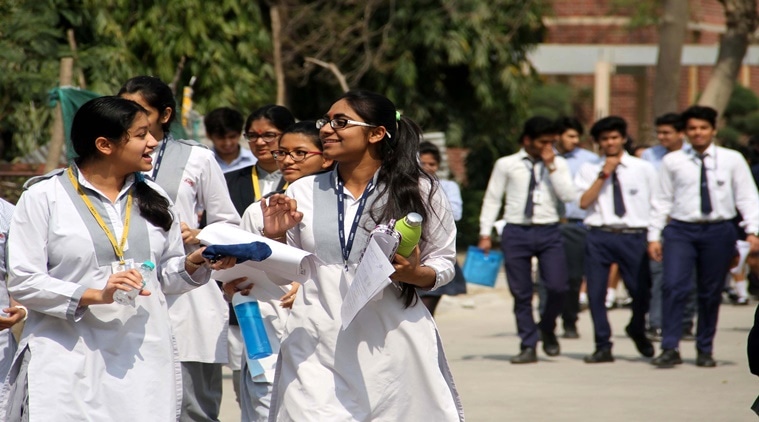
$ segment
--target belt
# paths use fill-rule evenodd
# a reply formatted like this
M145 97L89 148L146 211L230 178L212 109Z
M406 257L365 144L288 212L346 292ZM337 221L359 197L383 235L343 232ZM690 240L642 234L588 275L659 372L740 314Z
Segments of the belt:
M605 232L617 234L642 234L647 233L647 228L625 228L606 226L592 226L591 229L599 230Z

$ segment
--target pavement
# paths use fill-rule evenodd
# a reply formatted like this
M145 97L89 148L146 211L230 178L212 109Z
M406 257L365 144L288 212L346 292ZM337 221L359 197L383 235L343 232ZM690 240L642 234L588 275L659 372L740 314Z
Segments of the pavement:
M592 325L588 311L581 313L578 328L581 338L573 340L560 339L562 354L557 357L548 357L539 348L537 364L511 365L508 359L519 351L512 301L502 273L494 289L470 284L468 295L443 298L435 315L455 381L463 402L466 419L471 422L536 421L756 421L757 417L749 408L759 393L759 379L749 372L746 355L746 337L752 325L755 306L722 305L714 352L718 365L715 369L695 367L695 342L682 342L680 348L684 364L671 369L659 369L649 364L650 359L641 357L623 330L630 317L630 310L623 308L609 311L616 362L590 365L581 360L594 349ZM234 399L230 372L225 370L224 393L220 421L240 422L240 414ZM655 343L658 356L660 343Z

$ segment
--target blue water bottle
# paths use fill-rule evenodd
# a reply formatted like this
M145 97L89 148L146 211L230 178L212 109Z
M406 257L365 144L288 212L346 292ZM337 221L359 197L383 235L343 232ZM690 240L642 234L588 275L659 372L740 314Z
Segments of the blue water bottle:
M239 293L234 295L232 300L234 311L237 317L249 359L259 359L272 355L272 349L264 326L263 319L260 312L259 304L253 296L250 295L246 296Z

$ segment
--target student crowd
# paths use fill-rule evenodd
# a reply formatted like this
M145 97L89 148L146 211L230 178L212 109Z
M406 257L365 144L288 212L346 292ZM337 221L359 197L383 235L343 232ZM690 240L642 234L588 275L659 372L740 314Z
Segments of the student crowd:
M466 285L455 258L456 221L462 217L459 187L433 176L442 159L437 148L421 141L421 129L383 96L362 90L345 93L317 120L297 122L288 108L267 104L246 117L227 107L207 113L204 125L214 148L173 137L169 129L177 111L170 88L156 77L140 76L128 80L116 95L90 100L77 112L70 132L76 158L69 167L29 180L16 207L0 201L0 242L8 242L0 269L7 278L0 295L0 330L25 321L18 345L8 329L1 332L0 421L156 420L218 421L224 363L233 370L235 393L245 421L404 420L461 421L464 414L432 315L442 294L464 293ZM697 366L715 367L712 351L721 296L740 237L744 251L759 252L759 196L745 160L736 152L714 145L717 112L706 107L692 107L680 115L665 115L656 121L661 145L645 151L642 160L626 152L627 124L619 117L602 118L589 130L602 155L578 147L583 128L573 119L530 118L523 127L520 152L497 160L481 207L479 247L492 249L491 235L502 205L506 224L500 237L522 347L511 363L535 363L537 342L550 357L560 354L555 322L561 314L566 337L575 337L581 294L586 295L595 330L595 348L586 363L614 362L606 302L610 268L617 267L632 299L632 318L625 330L643 356L655 356L649 334L662 335L662 352L651 363L665 368L681 363L678 349L691 296L698 299ZM263 289L266 280L241 278L218 286L210 272L235 266L235 256L207 258L198 238L202 226L222 222L313 253L319 260L311 281L290 284L285 295ZM340 308L374 228L412 212L423 215L425 229L419 245L409 257L394 255L389 284L344 328ZM274 354L259 360L247 359L240 329L230 304L233 295L246 295L256 291ZM537 258L544 295L538 324L533 317L532 258ZM140 290L133 306L113 302L116 291ZM145 261L153 261L156 270L144 278L136 269ZM250 150L239 147L241 136L248 140Z
M537 362L536 345L541 340L545 354L555 356L561 352L556 333L557 316L562 315L566 338L577 338L576 324L583 279L593 324L595 349L583 359L587 364L613 362L611 329L607 316L607 296L611 267L617 267L632 300L632 316L625 330L642 356L653 358L651 364L666 368L683 363L678 350L681 338L691 332L693 309L697 309L696 366L714 367L713 347L719 308L731 269L740 274L748 255L759 251L759 194L746 159L737 151L715 145L717 112L710 107L692 106L680 114L667 114L656 119L657 135L661 144L643 151L640 159L624 149L628 141L626 120L614 115L594 122L589 133L598 146L600 156L577 147L583 126L571 118L555 122L538 115L525 122L518 153L498 159L490 178L480 214L480 247L487 251L492 247L491 234L503 203L505 226L500 236L509 288L515 300L514 311L521 343L519 353L510 360L515 364ZM537 258L540 278L545 290L537 325L533 317L531 260ZM737 303L747 304L746 280L736 283ZM661 336L661 353L656 358L652 339Z

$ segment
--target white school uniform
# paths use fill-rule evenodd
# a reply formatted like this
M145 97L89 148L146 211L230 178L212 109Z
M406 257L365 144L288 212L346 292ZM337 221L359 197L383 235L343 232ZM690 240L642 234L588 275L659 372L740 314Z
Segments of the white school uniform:
M6 280L6 273L5 255L7 236L13 212L15 207L10 203L0 198L0 310L10 307L10 300L7 289ZM7 375L17 348L16 341L10 328L0 331L0 379L4 380Z
M185 255L177 218L168 233L141 218L136 200L133 205L125 257L140 262L149 259L156 263L156 273L145 285L152 295L136 297L136 307L117 304L78 306L85 289L103 289L111 273L111 262L117 260L112 247L73 189L67 176L59 170L34 184L21 196L12 220L8 241L8 287L11 295L30 310L12 369L1 394L0 420L17 420L24 396L28 396L29 421L124 421L153 420L172 421L178 418L181 399L181 374L168 316L165 293L180 294L208 282L211 271L201 267L191 277L184 269ZM117 239L121 239L125 210L125 198L133 182L130 176L114 204L79 175L79 184L88 192L93 203L105 209L101 216ZM163 192L156 184L148 182L156 191ZM28 394L24 392L24 385L28 380Z
M192 228L198 228L199 224L196 209L205 209L208 224L222 221L230 224L239 225L240 219L229 196L225 179L212 151L193 141L168 139L163 141L155 148L154 160L165 141L169 143L159 168L155 182L165 189L174 203L180 220ZM228 313L228 306L219 287L213 283L209 283L187 294L167 296L170 317L176 338L180 361L186 362L226 363L228 359L227 339ZM184 246L187 253L193 252L198 246ZM153 175L151 170L145 174Z
M336 175L334 171L301 178L289 187L287 194L298 202L298 210L304 214L302 222L288 232L288 244L316 254L324 264L317 269L315 276L300 288L286 325L278 362L270 416L270 421L401 421L463 421L463 412L434 321L420 300L405 309L394 284L387 287L364 307L346 329L342 330L341 311L344 296L353 279L360 254L367 244L369 232L374 225L370 216L375 197L381 186L374 190L363 212L345 272L338 234ZM435 288L453 279L456 230L448 203L442 191L437 189L430 205L430 216L424 227L424 240L420 243L421 263L435 270L438 275ZM345 191L345 232L347 238L359 200ZM422 182L422 197L431 188Z

